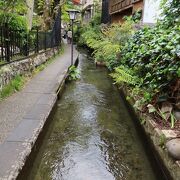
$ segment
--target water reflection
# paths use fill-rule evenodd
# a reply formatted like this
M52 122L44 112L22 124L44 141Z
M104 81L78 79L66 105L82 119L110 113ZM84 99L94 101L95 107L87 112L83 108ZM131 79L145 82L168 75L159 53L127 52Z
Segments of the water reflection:
M156 179L140 141L139 141L131 119L116 89L113 85L105 69L97 69L92 62L88 60L82 55L80 59L81 80L70 84L67 86L66 90L58 104L58 108L43 144L29 176L29 179L38 180L47 180L51 179L56 180L125 180L152 180Z

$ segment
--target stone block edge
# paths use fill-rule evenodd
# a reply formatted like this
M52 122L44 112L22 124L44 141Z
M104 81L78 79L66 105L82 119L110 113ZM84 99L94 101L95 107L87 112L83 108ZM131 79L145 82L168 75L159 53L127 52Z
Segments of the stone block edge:
M142 119L145 120L146 123L145 124L141 124L141 126L144 130L152 145L154 146L155 150L159 156L163 164L169 172L169 173L172 177L174 180L178 180L179 177L180 179L180 161L178 160L174 160L169 154L165 146L161 147L160 144L160 143L164 143L167 141L177 138L179 138L176 132L170 133L164 133L167 131L163 131L163 129L158 128L158 126L156 122L147 114L144 114L140 112L135 110L133 106L133 101L135 100L129 101L126 100L131 107L134 111L138 119ZM126 98L129 94L129 93L127 89L125 88L121 88L120 91ZM164 141L165 142L160 142L160 141ZM141 121L137 122L140 123L140 122Z

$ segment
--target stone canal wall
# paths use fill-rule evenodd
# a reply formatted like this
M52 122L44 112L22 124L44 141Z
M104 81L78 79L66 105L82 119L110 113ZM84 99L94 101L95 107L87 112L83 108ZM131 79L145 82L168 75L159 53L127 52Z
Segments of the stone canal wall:
M180 138L176 131L174 130L160 129L154 120L147 114L145 114L139 111L137 111L133 108L133 104L135 104L131 101L128 101L127 103L131 110L134 111L135 115L137 115L137 119L142 121L137 122L141 127L147 136L148 139L152 148L155 152L155 159L160 162L162 170L164 171L164 173L167 177L167 179L179 180L180 178L180 148ZM123 88L121 90L122 95L123 93L124 99L129 95L127 89Z
M29 57L20 61L16 61L9 64L5 65L1 67L0 68L0 90L11 81L14 77L18 75L22 75L28 72L32 72L33 69L44 63L55 54L59 51L56 49L50 49L45 52L40 53Z

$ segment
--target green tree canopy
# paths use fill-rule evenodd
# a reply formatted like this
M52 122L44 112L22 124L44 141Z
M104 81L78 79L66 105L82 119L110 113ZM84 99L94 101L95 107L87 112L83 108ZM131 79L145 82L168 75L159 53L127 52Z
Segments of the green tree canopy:
M21 14L25 14L27 10L26 1L24 0L1 0L0 3L0 12L3 13L14 13Z
M27 30L27 21L25 16L23 16L27 13L27 9L26 0L1 0L0 3L0 24L3 24L8 23L8 24L11 29L25 31Z

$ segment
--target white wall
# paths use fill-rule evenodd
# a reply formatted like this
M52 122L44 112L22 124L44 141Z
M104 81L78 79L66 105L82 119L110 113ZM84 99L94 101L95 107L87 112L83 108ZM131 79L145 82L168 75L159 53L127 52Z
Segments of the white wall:
M156 23L157 19L162 17L160 17L161 12L160 5L161 0L144 0L144 10L143 19L143 23Z

